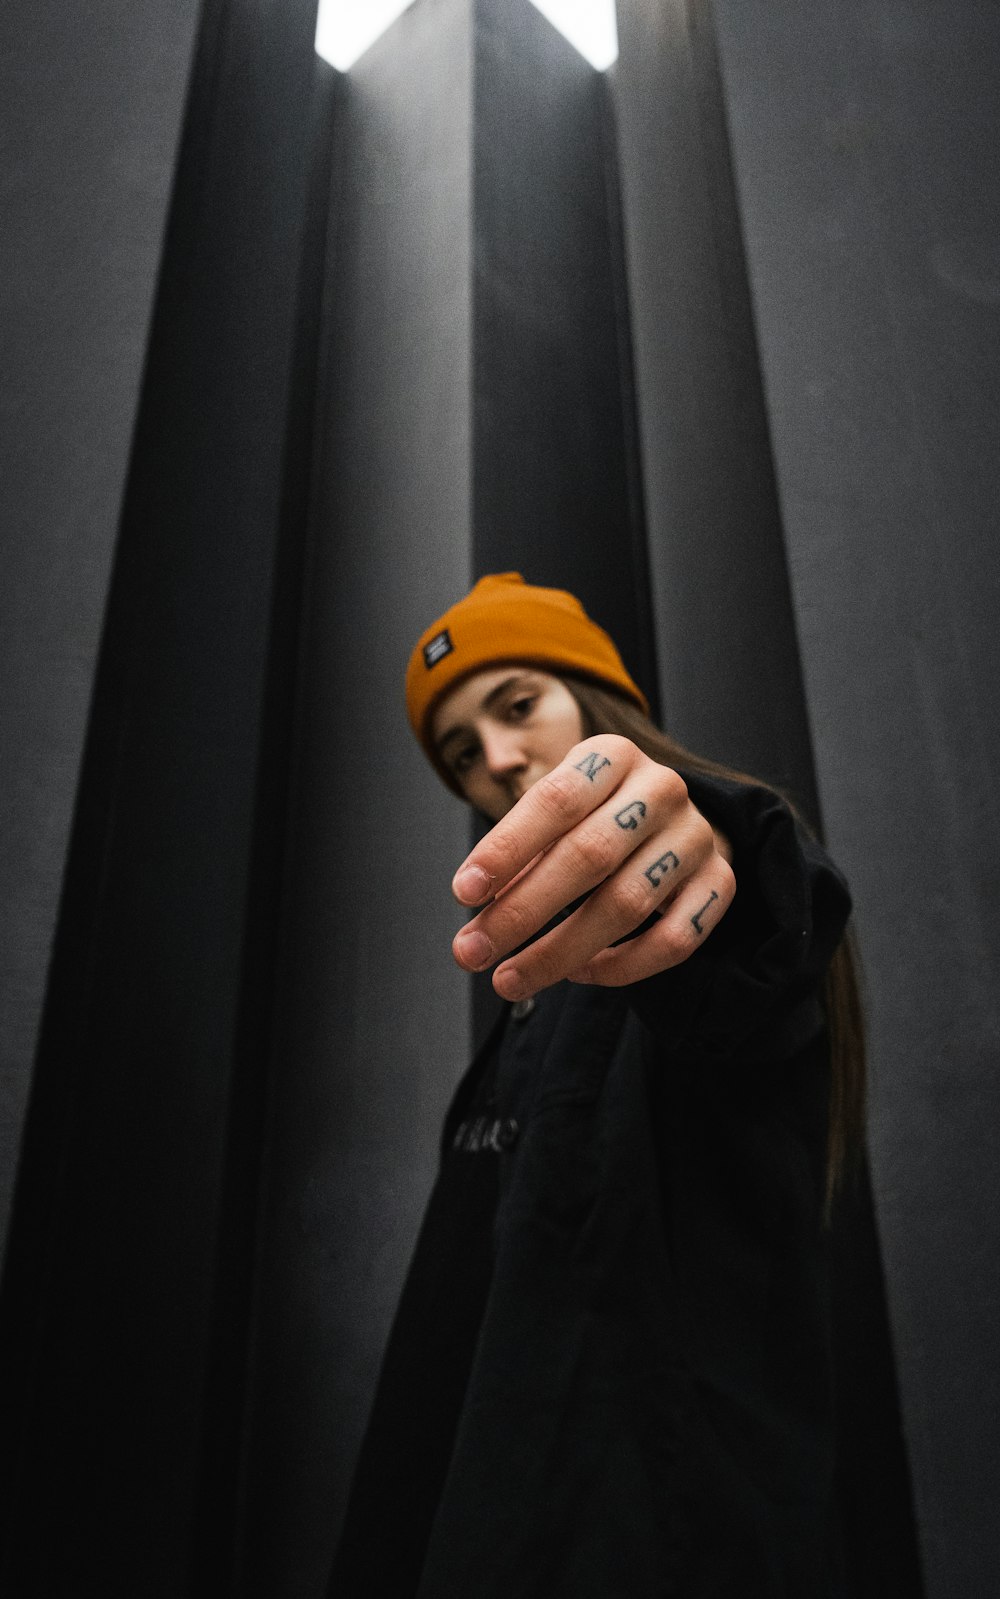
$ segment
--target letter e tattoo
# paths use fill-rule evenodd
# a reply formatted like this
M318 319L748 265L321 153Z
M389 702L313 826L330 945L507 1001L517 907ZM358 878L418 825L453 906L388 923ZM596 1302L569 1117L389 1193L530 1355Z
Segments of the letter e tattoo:
M669 871L678 868L680 863L678 858L673 851L668 851L643 872L654 888L658 887Z

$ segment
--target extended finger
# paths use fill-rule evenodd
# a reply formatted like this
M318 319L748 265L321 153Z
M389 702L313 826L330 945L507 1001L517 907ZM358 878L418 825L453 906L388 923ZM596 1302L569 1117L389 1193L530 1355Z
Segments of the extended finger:
M624 866L606 881L560 925L517 953L513 960L494 972L494 988L506 998L540 991L576 971L617 940L632 932L669 899L680 898L680 887L690 878L704 875L707 852L712 852L711 835L703 818L694 815L679 829L668 847L662 834L629 857ZM705 832L709 840L706 852Z
M736 882L732 869L724 859L717 856L708 870L700 873L675 896L654 925L644 933L613 948L605 949L565 976L573 982L616 987L633 983L682 963L700 947L726 914L735 896Z
M475 847L455 875L452 886L456 898L465 905L477 905L500 890L538 854L571 829L615 791L641 756L631 741L617 734L602 734L575 745L560 764L535 783Z

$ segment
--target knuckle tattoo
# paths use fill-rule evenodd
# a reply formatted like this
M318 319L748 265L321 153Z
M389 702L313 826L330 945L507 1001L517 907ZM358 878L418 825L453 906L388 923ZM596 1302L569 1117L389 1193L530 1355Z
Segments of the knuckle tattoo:
M591 782L595 781L604 768L610 768L612 763L610 759L597 751L588 751L579 762L573 763L573 769L582 772Z
M674 851L668 850L644 870L643 875L654 889L659 887L665 877L680 867L680 860Z
M641 821L646 817L647 805L641 800L636 800L627 805L621 810L615 814L614 820L621 829L628 831L635 831Z
M713 889L709 897L697 912L690 916L690 921L697 935L701 936L705 930L704 918L712 905L720 898L719 893Z

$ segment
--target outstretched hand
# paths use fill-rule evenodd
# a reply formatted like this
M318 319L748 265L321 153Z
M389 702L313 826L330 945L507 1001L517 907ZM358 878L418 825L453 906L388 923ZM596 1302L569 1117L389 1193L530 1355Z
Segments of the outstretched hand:
M534 994L561 980L621 987L683 962L697 949L727 911L737 889L726 842L693 805L680 774L645 755L629 738L604 732L575 745L560 764L534 784L476 846L455 875L452 892L463 906L485 906L455 937L452 948L459 966L480 971L517 949L516 960L502 963L493 974L493 987L504 998L514 1000ZM533 943L527 943L563 909L588 892L590 896L560 924ZM650 929L616 948L610 947L646 921L655 910L660 918Z

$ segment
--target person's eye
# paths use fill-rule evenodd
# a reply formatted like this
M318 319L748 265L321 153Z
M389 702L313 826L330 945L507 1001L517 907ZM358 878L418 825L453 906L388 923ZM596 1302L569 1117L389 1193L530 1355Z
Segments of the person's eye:
M475 742L459 748L451 763L451 768L455 776L461 776L479 756L479 745ZM526 720L538 698L538 694L528 694L520 697L508 703L506 714L517 721Z

